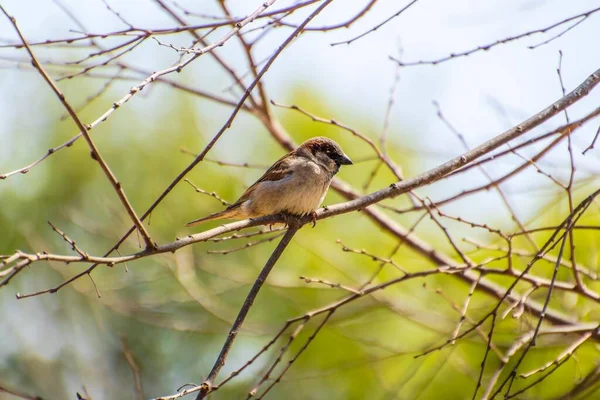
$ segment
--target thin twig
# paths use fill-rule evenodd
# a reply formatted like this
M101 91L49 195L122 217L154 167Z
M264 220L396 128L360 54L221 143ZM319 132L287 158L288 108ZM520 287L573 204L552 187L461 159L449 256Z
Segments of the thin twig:
M11 389L9 389L2 384L0 384L0 393L6 393L13 396L17 397L21 399L30 400L43 400L42 397L38 396L33 396Z
M540 33L545 33L548 31L574 20L579 19L585 20L593 14L600 11L600 7L562 20L546 27L529 31L515 36L513 36L480 46L461 52L452 53L449 55L438 59L430 60L425 60L410 62L404 62L391 56L389 58L395 61L402 66L431 65L435 65L457 58L467 56L480 51L486 51L498 45L508 43L529 36ZM551 38L553 40L560 36L560 35ZM567 31L573 28L574 26L567 30Z
M230 249L224 250L208 250L207 253L210 254L215 254L226 255L235 252L247 249L261 244L270 242L283 235L285 233L283 232L277 234L267 238L259 240L255 242L248 242L242 246Z
M586 152L594 148L596 142L598 138L599 135L600 137L600 126L599 126L593 139L591 143L582 153L584 156L586 153Z
M187 178L183 180L195 189L194 190L198 193L204 194L214 198L218 200L223 206L228 206L230 203L225 200L221 197L215 192L209 192L199 188L195 185L188 179Z
M312 283L316 283L328 286L332 288L336 288L341 289L355 294L359 294L363 293L359 290L337 283L330 282L322 279L317 279L301 276L298 278L304 281L304 282L308 284Z
M146 399L144 392L143 385L140 374L141 370L136 361L130 349L126 338L121 336L121 342L124 356L132 372L134 380L134 387L136 398L138 400L142 400Z
M355 41L377 30L390 21L400 15L411 6L419 0L412 0L409 4L403 7L397 12L367 31L351 39L345 41L339 42L331 43L331 46L336 46L342 44L350 44Z

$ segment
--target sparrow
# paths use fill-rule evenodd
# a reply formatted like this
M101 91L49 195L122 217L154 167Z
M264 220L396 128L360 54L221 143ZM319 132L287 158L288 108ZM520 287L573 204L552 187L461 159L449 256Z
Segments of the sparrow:
M265 172L263 176L247 189L237 201L222 211L189 222L185 226L192 226L208 221L222 219L241 219L256 218L280 213L297 216L313 215L313 224L316 219L315 209L319 207L324 199L334 175L339 171L341 165L349 165L353 164L350 158L344 153L339 145L331 139L323 137L313 137L303 143L296 149L279 159Z

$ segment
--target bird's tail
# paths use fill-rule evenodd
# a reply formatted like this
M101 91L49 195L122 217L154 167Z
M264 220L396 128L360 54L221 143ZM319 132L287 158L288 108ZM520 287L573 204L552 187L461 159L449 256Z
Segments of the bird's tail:
M235 208L231 209L227 209L223 211L217 212L195 220L189 222L184 226L188 227L197 225L205 222L219 219L223 219L234 218L238 216L239 212L239 208Z

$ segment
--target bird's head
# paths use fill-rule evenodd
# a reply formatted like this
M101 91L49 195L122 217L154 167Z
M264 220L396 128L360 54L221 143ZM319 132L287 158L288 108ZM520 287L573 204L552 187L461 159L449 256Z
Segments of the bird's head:
M304 153L335 174L337 173L341 165L349 165L353 164L350 158L346 155L338 144L334 141L325 137L315 137L306 141L299 147L298 152L300 153Z

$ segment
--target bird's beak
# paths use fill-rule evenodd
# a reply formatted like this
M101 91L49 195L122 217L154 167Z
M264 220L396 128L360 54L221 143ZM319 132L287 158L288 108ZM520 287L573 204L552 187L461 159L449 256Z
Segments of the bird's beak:
M352 165L353 163L351 159L345 154L342 154L338 159L338 163L342 165Z

